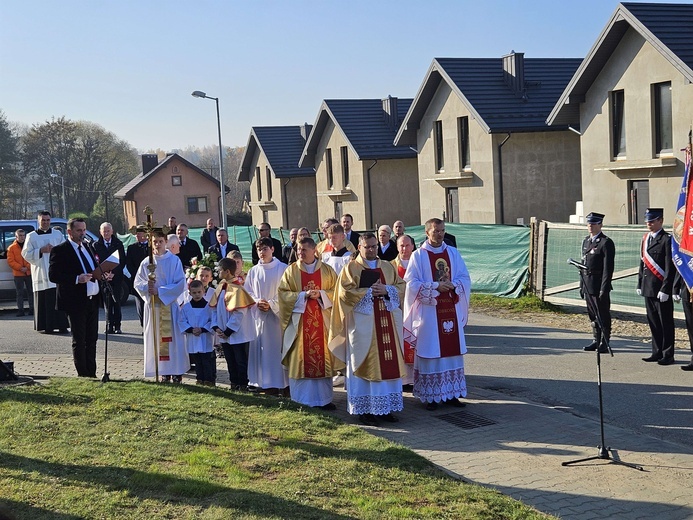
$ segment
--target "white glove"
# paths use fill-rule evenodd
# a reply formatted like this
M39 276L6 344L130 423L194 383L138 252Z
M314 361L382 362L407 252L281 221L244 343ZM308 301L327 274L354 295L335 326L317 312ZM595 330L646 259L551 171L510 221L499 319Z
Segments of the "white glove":
M679 302L681 301L681 296L677 294L673 294L672 297L673 301L678 303Z
M642 296L642 292L641 289L637 288L639 289L636 289L636 292L638 296Z
M669 297L669 295L664 293L660 291L657 295L658 300L663 303L664 302L668 301Z

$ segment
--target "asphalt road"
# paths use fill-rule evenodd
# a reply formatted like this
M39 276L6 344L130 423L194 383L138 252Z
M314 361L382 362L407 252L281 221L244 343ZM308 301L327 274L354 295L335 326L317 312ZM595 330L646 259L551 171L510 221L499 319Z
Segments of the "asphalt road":
M577 416L599 419L596 353L583 352L582 347L590 341L589 335L473 313L465 332L469 351L465 359L468 385L497 391L550 405ZM690 352L677 351L677 365L665 366L640 361L650 353L650 345L612 338L614 357L602 355L602 383L605 422L628 429L637 434L643 434L693 447L693 373L681 371L678 367L690 360ZM33 331L32 317L16 318L14 310L0 311L0 355L5 360L11 360L13 354L45 354L70 355L70 335L42 335ZM123 309L123 335L109 335L109 358L142 357L142 338L133 298ZM585 442L598 444L598 429L593 437ZM105 336L101 334L98 349L103 352ZM574 319L586 319L579 314Z

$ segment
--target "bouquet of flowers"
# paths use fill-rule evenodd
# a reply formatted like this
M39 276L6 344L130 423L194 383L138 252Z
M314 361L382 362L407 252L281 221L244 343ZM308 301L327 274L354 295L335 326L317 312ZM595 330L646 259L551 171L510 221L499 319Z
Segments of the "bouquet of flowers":
M213 278L211 284L212 287L216 288L220 280L219 260L216 254L212 253L205 253L201 260L194 256L191 260L191 266L186 270L185 275L189 283L197 278L199 270L203 267L207 267L212 270Z

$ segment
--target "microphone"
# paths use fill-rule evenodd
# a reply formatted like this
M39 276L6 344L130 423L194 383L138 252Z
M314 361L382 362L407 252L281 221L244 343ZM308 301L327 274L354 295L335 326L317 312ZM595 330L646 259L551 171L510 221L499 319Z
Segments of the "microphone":
M568 258L567 261L568 264L572 265L577 268L583 270L587 270L589 269L586 265L579 262L571 258Z

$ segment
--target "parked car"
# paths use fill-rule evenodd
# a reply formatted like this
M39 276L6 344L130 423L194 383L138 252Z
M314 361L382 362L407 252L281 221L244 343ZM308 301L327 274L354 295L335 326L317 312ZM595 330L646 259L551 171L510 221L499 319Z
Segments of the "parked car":
M37 220L0 220L0 300L15 300L16 294L12 271L9 266L7 260L7 248L14 242L15 238L14 234L17 229L23 229L28 233L35 230L37 226ZM131 283L125 274L126 280L122 285L121 304L125 304L129 296ZM67 220L59 218L51 218L51 226L59 226L67 239ZM87 235L91 240L96 241L99 237L88 231Z

